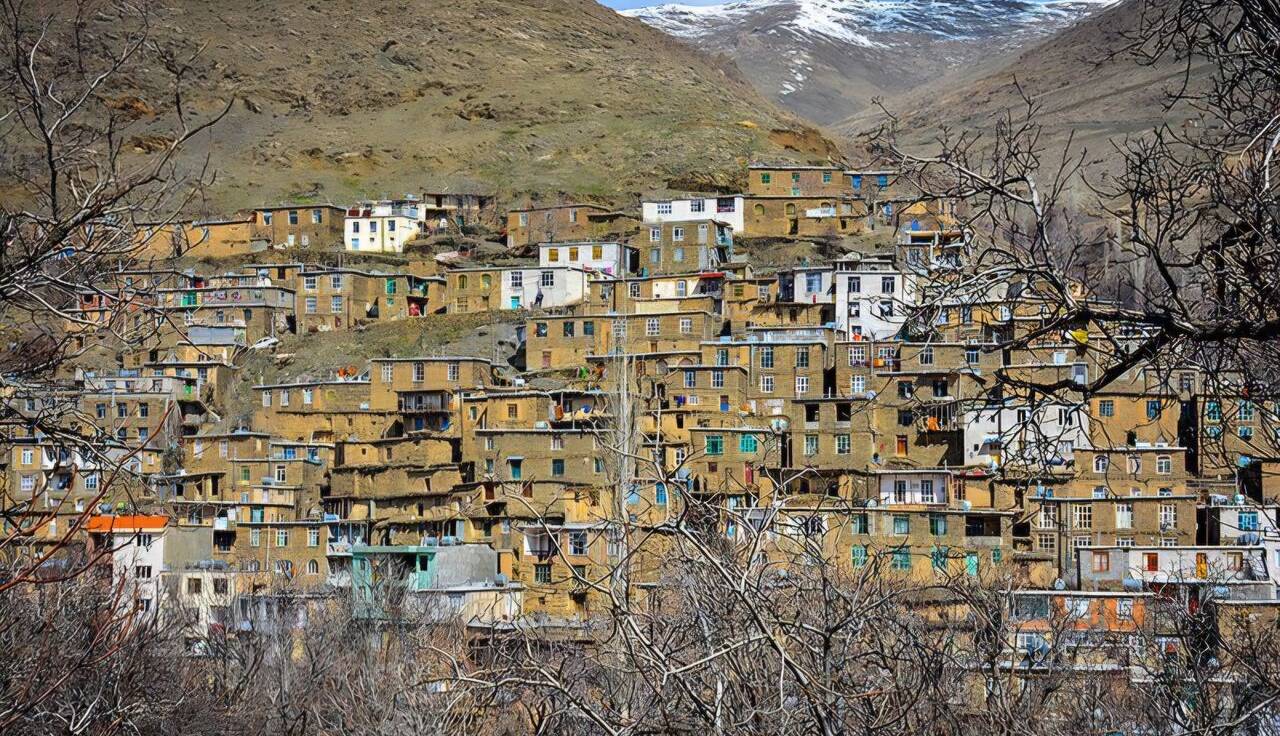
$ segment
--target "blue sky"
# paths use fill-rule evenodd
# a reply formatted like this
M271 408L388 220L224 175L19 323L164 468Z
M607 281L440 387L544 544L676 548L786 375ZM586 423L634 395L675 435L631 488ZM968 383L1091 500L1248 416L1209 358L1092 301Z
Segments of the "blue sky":
M679 4L694 5L708 5L719 4L725 0L598 0L603 4L609 7L617 9L628 9L662 4L668 2Z

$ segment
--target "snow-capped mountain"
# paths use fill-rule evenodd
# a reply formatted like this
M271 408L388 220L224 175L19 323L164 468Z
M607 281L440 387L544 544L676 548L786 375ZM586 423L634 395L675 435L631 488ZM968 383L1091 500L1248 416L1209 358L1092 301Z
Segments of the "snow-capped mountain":
M863 109L874 96L909 89L959 65L978 63L1056 32L1090 14L1113 4L1117 0L738 0L708 6L663 4L623 12L701 48L729 54L762 91L810 118L823 123L833 122Z

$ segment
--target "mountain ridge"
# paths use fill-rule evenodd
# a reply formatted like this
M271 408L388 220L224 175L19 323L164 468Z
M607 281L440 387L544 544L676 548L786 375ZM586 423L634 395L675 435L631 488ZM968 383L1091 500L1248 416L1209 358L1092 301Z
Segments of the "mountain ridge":
M667 4L622 11L691 44L725 54L736 61L764 96L820 124L834 124L866 109L874 97L901 93L944 75L955 68L995 55L1003 55L1050 35L1114 4L1115 0L820 0L737 0L710 6Z

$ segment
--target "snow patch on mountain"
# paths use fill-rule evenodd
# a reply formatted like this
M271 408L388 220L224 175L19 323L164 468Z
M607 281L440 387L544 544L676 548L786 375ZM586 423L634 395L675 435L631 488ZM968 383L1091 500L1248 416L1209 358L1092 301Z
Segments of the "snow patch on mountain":
M780 29L795 35L868 48L885 48L907 42L895 34L923 34L936 39L967 40L997 35L1046 34L1119 0L736 0L714 5L663 4L622 11L674 36L697 40L741 24L766 24L768 33Z

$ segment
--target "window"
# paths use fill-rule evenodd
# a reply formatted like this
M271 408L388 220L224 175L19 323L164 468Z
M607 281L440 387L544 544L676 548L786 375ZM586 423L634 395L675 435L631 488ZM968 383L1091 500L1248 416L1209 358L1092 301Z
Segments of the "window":
M941 514L930 514L929 519L929 528L931 536L945 536L947 532L947 517Z
M540 584L548 584L552 583L551 564L536 564L534 567L534 582Z
M389 363L383 363L381 367L381 379L383 383L391 384L393 380L394 370L394 364L387 362Z
M145 580L152 578L152 567L149 565L139 565L135 567L134 573L136 578Z
M683 373L683 388L696 388L697 382L697 373L693 370L685 370Z
M308 536L307 547L319 547L320 530L317 528L308 528Z
M1165 455L1159 455L1156 460L1156 473L1163 475L1168 475L1172 473L1172 460L1171 456Z
M796 349L795 362L795 367L800 368L808 368L810 364L809 359L809 347L799 347Z
M867 564L868 558L868 550L866 545L853 545L851 551L853 568L863 568Z
M545 270L540 272L540 286L547 288L554 287L555 283L555 275L554 271Z
M554 477L563 477L565 473L565 460L560 458L552 459L551 468L551 475Z
M1143 553L1144 570L1148 572L1155 572L1159 571L1159 553L1148 552L1150 553Z
M344 300L343 296L333 296L331 299L331 312L334 314L340 314L343 312Z
M261 530L256 528L250 529L250 547L257 547L261 546Z
M760 389L761 393L773 393L775 385L775 380L773 375L761 375L760 380Z
M815 456L818 452L819 440L817 435L809 434L804 436L804 456Z
M1103 417L1113 417L1115 409L1114 400L1101 400L1099 403L1099 415Z
M1093 465L1095 473L1106 473L1109 466L1109 458L1104 455L1095 456Z
M303 392L303 401L304 405L311 405L313 402L314 393L313 389L309 388L304 388L302 394Z
M1092 529L1092 516L1093 509L1092 504L1086 503L1077 503L1072 505L1073 528L1078 529Z
M307 314L316 314L318 307L318 301L316 297L312 296L306 296L304 302L304 309Z
M262 398L261 403L263 407L271 407L271 390L263 390L262 393Z
M862 374L851 376L851 392L856 395L865 393L866 389L866 376Z
M760 175L760 182L763 184L771 184L771 173L767 172L762 172Z
M263 220L263 224L269 226L272 224L272 219L273 213L267 211L262 212Z
M934 351L932 346L926 346L919 352L919 361L920 365L934 365Z
M425 363L421 362L414 362L412 365L412 378L413 382L421 382L425 380Z
M719 435L708 435L705 439L705 454L715 456L722 455L724 449L723 436Z
M1133 527L1133 503L1117 503L1115 506L1115 525L1117 529L1129 529Z
M924 479L920 481L921 495L921 502L927 504L936 502L934 487L934 483L932 479Z
M523 272L518 270L509 273L509 281L511 288L516 289L523 288Z
M646 335L651 337L660 335L660 320L657 318L646 318Z
M278 529L276 532L276 548L283 548L288 546L289 536L289 531L286 529Z
M1238 417L1241 422L1250 422L1254 420L1255 412L1255 406L1253 402L1248 400L1244 400L1240 402L1238 409Z
M1125 598L1121 598L1116 601L1116 613L1118 618L1122 620L1133 620L1134 603L1133 599Z
M891 294L895 291L896 278L891 276L886 276L881 278L881 294Z
M1253 532L1259 530L1259 517L1257 511L1240 511L1238 514L1238 526L1240 531L1249 531Z
M836 435L836 451L838 455L848 455L851 451L851 440L850 435L846 434Z
M568 532L569 542L569 554L576 556L584 556L588 554L589 546L588 532L584 530L572 530Z
M724 388L725 371L721 370L714 370L712 373L712 377L711 386L714 388Z
M655 227L651 227L649 233L649 242L661 242L661 228Z
M908 535L910 532L910 516L900 514L893 517L893 535Z
M795 380L795 395L804 395L808 393L809 383L809 378L806 376L797 376Z
M674 227L672 230L672 241L677 242L683 242L685 235L685 231L683 227Z
M1215 422L1221 421L1221 404L1217 401L1208 401L1206 404L1205 414L1208 421Z
M774 368L774 350L772 346L765 346L760 348L760 368Z
M1168 503L1166 504L1161 504L1159 510L1159 521L1161 530L1172 530L1176 528L1177 524L1177 508L1175 504Z
M1161 414L1161 402L1157 399L1146 400L1146 415L1149 420L1154 420L1159 418Z
M811 294L817 294L822 292L822 274L820 273L811 272L806 274L806 291Z
M690 318L681 318L679 322L679 330L681 334L693 334L693 320Z
M909 571L911 567L910 551L905 548L899 548L894 550L892 558L892 569L900 571Z

